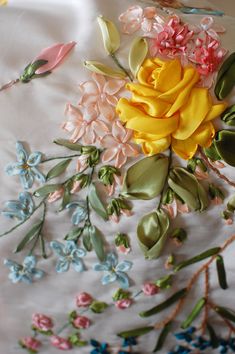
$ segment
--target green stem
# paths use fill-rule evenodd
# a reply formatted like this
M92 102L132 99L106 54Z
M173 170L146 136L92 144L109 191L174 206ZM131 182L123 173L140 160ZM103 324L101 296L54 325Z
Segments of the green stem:
M71 324L72 323L68 322L66 323L57 331L57 335L58 335L63 332L64 329L68 328Z
M84 172L90 167L88 166L86 166L82 171L73 175L63 182L62 185L64 185L71 180L75 178L75 177L80 175Z
M48 158L41 161L41 163L43 163L54 160L63 159L77 157L81 156L81 154L71 154L73 155L61 156Z
M89 197L87 194L86 199L87 213L87 217L85 221L85 222L87 225L91 225L90 214L90 208ZM92 166L91 172L89 176L88 184L88 188L90 184L91 184L93 176L95 169L95 168L96 167Z
M42 223L41 225L37 236L29 253L28 256L32 255L33 252L39 240L41 241L42 253L43 258L47 258L47 256L45 250L45 246L42 234L41 235L42 227L43 229L46 213L46 204L44 200L43 201L43 210L42 219Z
M114 53L110 54L111 57L117 66L129 77L130 81L133 81L133 79L129 72L123 67L119 61Z
M22 225L31 218L31 217L35 212L38 208L39 209L44 202L46 198L44 198L35 208L33 212L26 218L7 231L1 234L0 233L0 237L4 236L8 234L9 234Z
M171 167L172 161L172 151L173 150L169 149L169 154L168 158L169 158L168 170L165 181L163 189L161 193L160 199L159 202L157 209L160 210L161 208L164 195L165 192L168 185L168 178Z

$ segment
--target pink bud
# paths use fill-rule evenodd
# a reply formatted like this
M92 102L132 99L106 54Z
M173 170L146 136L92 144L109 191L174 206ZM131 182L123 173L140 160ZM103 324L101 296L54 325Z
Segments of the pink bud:
M194 174L197 179L202 180L207 179L209 177L208 173L203 171L198 165L195 170Z
M142 289L145 295L151 296L157 294L159 291L159 286L158 288L155 284L151 283L145 283Z
M217 196L211 200L211 203L214 205L219 205L223 203L223 202L222 198L221 198Z
M83 171L87 166L87 160L88 156L86 155L81 155L77 160L77 164L76 169L78 173Z
M129 248L127 248L123 245L121 245L117 247L117 250L122 253L125 254L126 254L130 253L131 249Z
M42 331L46 331L50 330L53 326L53 322L51 318L44 315L45 314L41 314L35 313L37 314L33 314L32 319L32 323L33 327Z
M177 204L175 199L172 201L173 202L168 204L162 205L162 208L168 212L170 218L173 219L177 216Z
M109 220L114 222L117 223L119 222L119 217L117 215L113 214L109 216Z
M36 74L42 74L48 71L51 71L61 63L61 62L67 55L76 44L76 42L72 41L74 42L66 43L68 44L59 43L47 48L43 49L41 53L35 58L33 62L37 61L38 60L47 60L48 62L44 65L39 68L36 72Z
M54 335L50 338L50 340L51 344L55 347L62 350L68 350L72 348L72 346L68 339L65 339L61 337Z
M128 217L132 215L133 215L132 211L127 209L121 209L121 214L122 214Z
M85 292L83 292L79 294L76 297L76 303L77 307L88 307L93 301L93 299L91 295Z
M133 302L133 300L128 298L129 299L122 299L115 302L115 305L117 308L122 310L130 307Z
M60 189L55 191L55 192L50 193L48 197L48 202L51 203L55 202L56 201L62 197L64 192L64 190L62 186Z
M90 319L84 316L78 316L74 319L73 324L76 328L80 328L85 329L90 327L91 323Z
M73 194L80 191L81 189L81 182L82 182L80 179L79 181L75 181L73 184L73 186L70 192L72 194Z
M228 225L232 225L233 223L233 222L232 218L229 218L225 220L225 223Z
M25 337L21 339L20 342L22 345L24 347L28 349L34 350L35 351L41 346L41 342L36 339L32 337Z

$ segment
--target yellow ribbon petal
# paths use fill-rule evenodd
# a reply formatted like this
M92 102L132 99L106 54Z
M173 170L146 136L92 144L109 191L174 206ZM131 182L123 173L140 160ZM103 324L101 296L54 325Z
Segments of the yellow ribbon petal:
M151 155L163 152L164 151L170 146L171 142L171 137L169 136L166 137L155 141L146 141L142 143L142 149L145 155Z
M190 159L193 157L197 150L198 145L192 140L194 139L189 138L185 140L177 140L173 138L172 141L172 148L175 153L182 158L186 160Z
M166 115L166 114L169 110L171 106L171 104L167 102L165 102L155 97L145 97L137 95L133 93L132 100L135 104L139 105L143 108L146 113L153 117L162 117Z
M190 138L196 143L203 147L208 147L210 146L215 135L215 129L212 123L211 122L207 122L205 123L200 125L199 127Z
M226 102L222 102L222 103L214 105L213 105L211 109L207 115L204 121L209 121L214 119L222 114L223 112L227 107L228 106Z

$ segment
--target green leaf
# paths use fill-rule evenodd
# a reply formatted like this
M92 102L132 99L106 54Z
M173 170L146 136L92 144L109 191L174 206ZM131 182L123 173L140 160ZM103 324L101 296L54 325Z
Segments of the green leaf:
M92 250L92 245L91 241L90 232L89 230L90 226L85 226L83 230L83 245L85 249L89 252Z
M157 343L153 351L154 352L156 352L162 349L168 334L171 328L172 323L170 321L162 330L158 338Z
M216 247L205 251L194 257L184 261L175 266L174 271L177 272L182 269L193 264L201 261L207 258L219 253L221 249L220 247Z
M156 281L155 282L156 286L157 286L162 289L167 289L171 287L172 285L172 283L174 275L173 274L169 274L169 275L162 277Z
M104 302L97 301L93 301L89 307L90 310L95 313L99 314L104 312L104 311L108 306L108 304Z
M62 202L60 206L59 211L65 210L64 209L67 205L68 204L70 203L71 197L70 191L72 187L73 183L72 181L69 181L68 184L65 185L63 197Z
M82 145L76 143L72 143L70 140L62 139L57 139L53 141L55 144L66 147L67 148L74 151L81 151Z
M209 334L212 347L213 349L214 347L214 349L219 347L220 343L219 339L216 334L212 326L207 322L207 327Z
M234 167L235 167L235 153L234 155L235 147L235 131L226 130L223 130L219 131L215 140L215 145L218 152L221 157L225 162Z
M103 39L104 47L108 54L112 54L116 52L120 46L120 36L118 31L116 27L113 22L107 19L100 15L97 19L100 27Z
M221 160L221 156L219 154L215 145L215 140L213 140L212 145L208 148L204 148L203 150L205 154L210 160L215 161Z
M70 231L69 232L65 237L64 239L67 240L72 240L76 242L81 235L83 231L83 228L77 227L75 228Z
M230 321L235 322L235 313L234 311L224 307L218 306L217 305L214 309L220 316Z
M181 328L184 329L188 328L197 316L198 316L205 305L206 304L206 300L205 298L201 298L196 304L193 309L189 316L186 319L183 323L182 322Z
M121 70L114 69L111 67L105 65L97 61L85 61L84 64L85 67L89 70L93 72L107 76L113 78L122 78L122 79L126 77L126 74Z
M38 234L41 230L42 225L42 221L39 222L33 225L31 229L29 230L25 236L18 245L15 250L14 253L18 253L19 252L29 243L36 237L38 236Z
M128 331L124 331L117 334L120 337L125 338L134 337L138 337L146 334L155 329L154 328L153 326L148 326L146 327L142 327L133 329Z
M37 197L45 197L49 194L56 191L56 190L60 189L62 185L60 184L50 184L46 185L42 187L41 187L34 192L33 195Z
M234 213L235 209L235 195L233 195L229 200L227 204L227 210L233 213Z
M216 97L220 100L223 100L231 91L234 85L235 81L235 53L232 53L224 62L221 67L218 73L217 78L216 84L214 89Z
M107 220L107 211L98 195L96 187L93 183L90 185L89 192L88 196L90 205L91 205L95 212L105 220Z
M149 200L154 198L162 192L165 182L167 176L168 170L169 159L163 155L157 154L143 159L139 161L133 165L128 169L124 178L124 183L122 193L126 198L135 199Z
M91 242L94 250L98 258L101 262L105 260L106 255L105 254L104 247L103 236L99 229L93 225L89 227L90 237Z
M185 168L180 167L176 167L171 170L169 174L168 183L170 187L189 207L191 209L195 211L197 210L201 211L205 210L208 206L208 199L206 191L204 189L193 174L189 173Z
M60 175L65 171L72 160L73 159L67 159L65 160L64 160L55 165L47 174L46 179L49 180L56 177Z
M144 216L140 221L137 228L137 234L138 240L140 247L144 254L146 258L151 259L157 258L160 254L165 243L169 226L169 218L166 213L161 210L156 210Z
M164 310L176 302L187 294L187 288L183 288L175 293L167 299L158 305L146 311L141 312L140 311L139 316L144 317L149 317L158 313Z
M228 288L226 276L226 273L224 265L223 257L220 255L219 254L216 258L216 263L218 279L220 287L225 290L226 289Z
M136 77L139 70L148 52L148 44L146 39L142 37L138 37L136 38L135 38L131 45L130 51L129 54L129 66L134 77Z
M235 126L235 104L229 107L222 113L221 117L222 121L224 121L227 125L231 126Z

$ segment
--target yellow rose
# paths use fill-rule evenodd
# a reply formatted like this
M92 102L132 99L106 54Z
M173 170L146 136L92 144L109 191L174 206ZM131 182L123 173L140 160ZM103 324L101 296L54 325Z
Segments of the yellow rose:
M226 107L225 103L221 103L213 105L212 100L208 89L194 86L200 79L196 69L191 66L182 67L179 60L164 61L158 58L146 59L140 69L137 76L139 83L127 83L126 88L131 91L132 95L131 99L121 98L118 103L116 109L120 118L126 125L126 127L134 131L134 139L136 143L141 144L144 153L150 155L164 151L171 145L174 152L184 159L190 159L196 152L199 145L203 147L209 147L215 134L215 130L211 121L222 113Z

